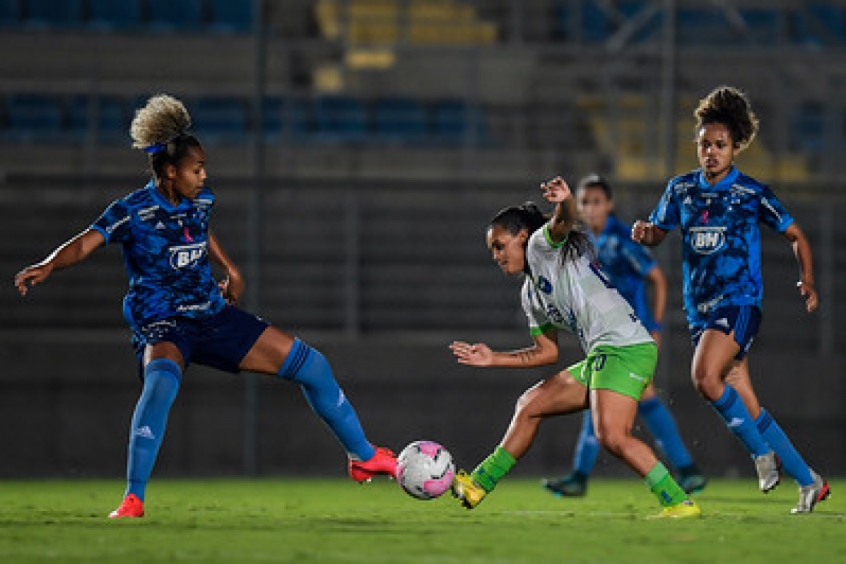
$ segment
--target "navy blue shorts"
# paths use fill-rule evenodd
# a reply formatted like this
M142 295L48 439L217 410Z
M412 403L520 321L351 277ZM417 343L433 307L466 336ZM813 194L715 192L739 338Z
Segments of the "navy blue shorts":
M170 318L149 323L136 330L133 335L133 344L140 363L146 346L162 342L172 342L180 349L186 369L191 362L216 368L231 373L238 373L240 363L270 324L258 317L228 304L222 311L212 317L200 319L182 318Z
M690 330L692 343L695 348L705 330L713 329L729 335L734 331L734 338L741 349L734 358L741 361L748 352L759 329L761 318L761 311L759 307L752 305L748 306L725 306L715 309L710 315L704 325L691 325Z

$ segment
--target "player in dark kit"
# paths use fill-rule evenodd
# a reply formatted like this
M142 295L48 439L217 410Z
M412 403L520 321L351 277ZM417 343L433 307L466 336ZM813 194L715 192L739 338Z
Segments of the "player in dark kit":
M750 379L747 355L760 324L763 292L760 258L760 222L782 234L792 247L800 268L799 293L805 297L806 310L812 313L818 307L818 296L814 284L812 255L810 245L804 233L769 187L739 171L734 165L735 156L751 143L758 129L758 121L745 95L735 88L724 86L716 89L701 101L695 112L697 152L701 168L671 179L660 201L647 222L636 221L630 234L635 241L650 246L660 244L668 232L677 227L681 230L684 284L684 305L695 350L692 365L692 379L699 392L712 406L753 457L758 475L760 489L766 493L780 482L778 463L800 485L800 499L792 513L810 513L817 502L828 498L829 486L803 459L771 414L761 408Z
M215 194L206 186L205 152L196 137L189 132L191 118L182 103L169 95L156 95L137 112L130 129L135 146L148 153L153 179L143 188L113 202L91 226L56 249L45 259L20 271L14 283L23 296L30 287L46 280L52 272L82 262L96 249L108 243L121 243L130 285L123 304L124 316L131 329L143 380L143 389L132 418L128 448L127 489L122 503L109 517L143 517L146 486L164 435L169 410L177 394L184 371L193 362L235 373L246 369L299 383L313 410L326 422L348 453L350 476L360 483L380 474L394 475L397 460L389 449L373 447L367 440L354 409L339 386L325 357L302 341L235 306L244 288L244 279L209 227ZM219 284L212 275L211 262L222 268L226 276Z

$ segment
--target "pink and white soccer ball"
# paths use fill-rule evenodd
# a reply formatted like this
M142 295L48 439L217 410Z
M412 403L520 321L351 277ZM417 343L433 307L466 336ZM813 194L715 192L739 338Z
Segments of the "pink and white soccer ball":
M455 472L454 460L448 450L439 443L431 441L415 441L404 448L399 454L397 464L397 480L404 491L413 497L423 500L429 500L440 496L450 488Z

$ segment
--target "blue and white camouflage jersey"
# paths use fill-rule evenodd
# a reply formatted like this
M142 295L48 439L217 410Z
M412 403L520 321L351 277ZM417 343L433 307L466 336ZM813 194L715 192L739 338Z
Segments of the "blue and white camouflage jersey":
M215 196L207 187L193 200L185 198L176 207L158 192L152 181L147 186L111 203L91 227L103 234L107 243L121 243L129 282L129 289L125 297L123 310L125 318L133 330L149 322L176 317L199 318L214 315L223 309L225 301L212 273L208 256L208 226Z
M761 307L763 294L760 251L760 222L779 232L784 232L794 221L782 204L767 186L733 168L727 176L714 186L708 184L700 169L671 179L661 200L648 219L662 230L669 231L679 225L682 237L685 308L690 325L702 324L715 308L728 305Z
M641 322L651 331L657 327L653 314L649 306L644 278L656 265L651 253L644 247L631 239L631 227L612 215L608 215L605 227L601 233L593 239L598 259L611 282L625 299L630 303ZM587 231L592 237L594 232Z

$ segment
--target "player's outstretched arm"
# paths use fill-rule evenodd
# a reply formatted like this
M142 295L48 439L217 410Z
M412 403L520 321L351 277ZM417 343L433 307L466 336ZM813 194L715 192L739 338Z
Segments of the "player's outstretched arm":
M27 294L29 288L46 280L53 271L68 267L84 260L96 249L105 243L105 238L99 231L89 228L61 245L43 260L38 263L28 266L16 274L14 284L22 296Z
M549 202L555 204L555 209L549 224L549 234L554 243L559 243L565 240L577 221L577 212L575 200L569 186L559 175L551 180L541 184L541 190L544 198Z
M558 347L555 331L550 332L534 337L534 345L523 349L499 352L491 350L489 346L483 343L477 343L473 344L461 341L455 341L449 347L453 352L460 364L483 367L506 367L525 368L541 366L555 363L558 359Z
M785 237L790 241L800 269L800 280L797 284L800 294L806 299L806 308L808 312L813 312L819 306L819 297L815 288L813 268L813 258L810 244L802 229L796 223L792 223L784 232Z
M646 246L657 246L665 239L667 232L652 223L638 220L633 223L631 234L631 238L636 242Z
M243 293L245 286L245 282L238 268L225 251L216 237L210 230L208 234L209 246L209 256L212 261L223 269L225 273L225 277L219 284L222 293L227 302L231 304L237 303Z

